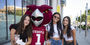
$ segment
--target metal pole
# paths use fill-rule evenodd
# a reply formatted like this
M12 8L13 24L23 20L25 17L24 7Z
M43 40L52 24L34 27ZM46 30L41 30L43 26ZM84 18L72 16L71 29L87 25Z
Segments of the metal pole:
M7 14L8 16L7 11L8 13L7 6L7 0L5 1L6 5L6 40L8 40L8 17Z
M22 1L22 17L23 15L23 0Z
M47 0L34 0L36 1L36 5L39 6L47 3L44 2Z
M77 23L77 26L76 27L77 27L77 31L78 31L78 16L77 16L77 19L76 20L77 22L76 23ZM78 14L77 14L78 15Z
M86 27L85 34L85 38L87 35L87 22L88 10L88 3L86 3L86 16L85 16L86 18L85 23Z
M35 0L31 0L34 2L31 3L35 5Z
M53 13L57 11L57 2L59 1L55 0L51 0L51 6L53 7L52 12Z
M49 5L49 0L45 0L45 4L48 5Z
M77 26L76 27L77 27L77 31L78 31L78 16L77 16L77 19L76 20L77 22L76 23L77 23ZM78 15L78 14L77 14Z
M14 1L14 24L16 24L16 4L15 0Z
M60 5L60 9L61 19L61 23L62 23L63 17L63 8L62 1L60 0L58 0L58 5ZM63 29L63 25L62 25L62 29Z
M61 23L63 20L63 5L61 5Z
M49 1L51 0L47 0L48 2L49 7L50 5Z
M80 27L79 34L81 31L81 17L82 11L80 9Z
M66 0L60 0L61 8L60 7L61 15L61 23L63 19L63 7L65 6L66 2Z

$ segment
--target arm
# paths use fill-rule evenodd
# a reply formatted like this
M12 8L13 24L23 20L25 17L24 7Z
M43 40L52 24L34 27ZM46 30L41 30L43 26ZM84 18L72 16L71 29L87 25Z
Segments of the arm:
M74 30L76 29L72 30L73 35L74 45L76 45L76 30Z
M64 45L64 38L62 37L62 45ZM64 30L61 31L62 36L63 36L64 32Z
M45 37L47 41L48 39L48 32L47 30L45 35L47 35Z
M32 38L30 37L28 37L28 42L26 42L26 45L30 45L31 44Z
M46 32L45 37L47 41L49 39L48 35L49 36L48 34L50 33L48 33L50 29L49 23L46 27Z
M16 30L15 29L11 29L10 35L11 41L11 45L14 45L15 43L15 34Z
M62 45L64 45L64 39L62 39Z
M46 45L51 45L51 44L48 37L48 31L46 31L46 37L45 35L46 39Z

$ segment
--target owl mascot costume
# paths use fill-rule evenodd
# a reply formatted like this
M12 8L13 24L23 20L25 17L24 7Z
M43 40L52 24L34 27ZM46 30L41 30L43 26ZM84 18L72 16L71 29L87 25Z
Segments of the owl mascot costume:
M52 9L52 7L47 5L35 6L37 5L29 5L27 6L28 10L26 11L26 15L30 15L31 17L31 19L33 23L32 27L33 25L32 29L33 27L32 37L33 35L31 45L43 45L45 40L45 35L46 29L44 25L49 23L52 17L52 13L50 9Z

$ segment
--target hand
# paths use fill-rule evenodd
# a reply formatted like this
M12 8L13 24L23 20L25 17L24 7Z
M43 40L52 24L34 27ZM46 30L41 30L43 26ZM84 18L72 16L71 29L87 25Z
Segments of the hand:
M46 42L46 45L51 45L51 43L48 39Z
M21 45L19 44L15 43L17 44L14 45Z
M46 43L46 45L52 45L50 43Z
M26 42L26 44L24 45L30 45L30 42Z

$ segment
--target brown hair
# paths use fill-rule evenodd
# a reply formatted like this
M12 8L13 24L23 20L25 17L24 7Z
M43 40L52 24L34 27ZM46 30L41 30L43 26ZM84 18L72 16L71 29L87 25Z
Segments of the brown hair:
M20 22L17 24L18 26L16 33L17 34L22 34L20 33L25 32L27 36L28 37L32 37L32 23L31 18L29 22L29 25L26 26L24 30L24 21L27 16L30 18L30 17L29 15L23 15L21 18Z

